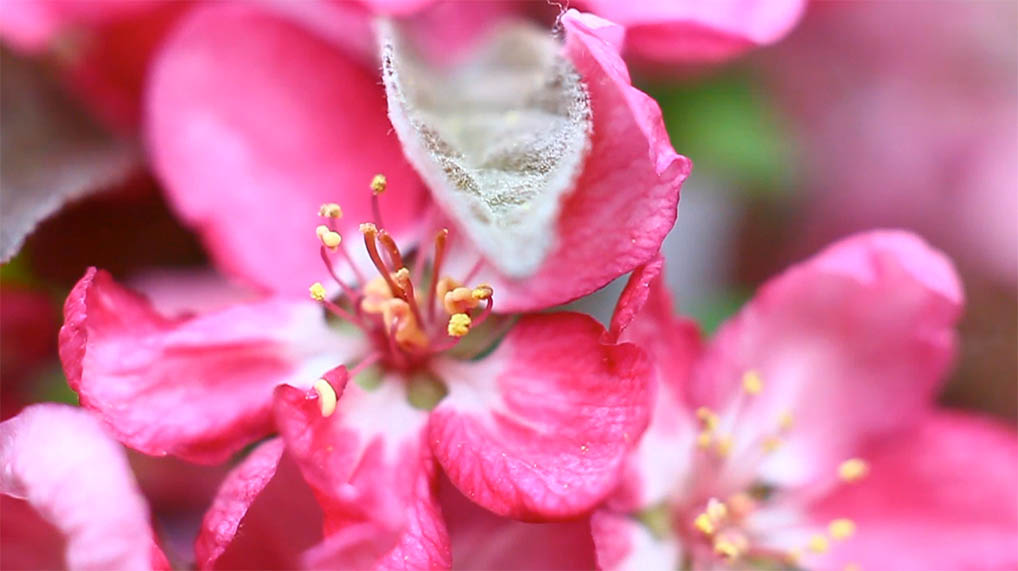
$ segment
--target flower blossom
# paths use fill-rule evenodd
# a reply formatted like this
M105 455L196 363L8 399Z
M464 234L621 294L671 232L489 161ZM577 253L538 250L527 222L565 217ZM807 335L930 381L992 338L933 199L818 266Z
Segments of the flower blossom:
M402 558L423 566L448 565L448 540L435 495L438 466L469 499L498 514L521 519L562 519L589 511L615 488L623 460L645 429L650 407L650 366L643 351L611 334L589 316L565 312L508 317L491 312L500 291L468 274L448 274L444 262L450 231L437 231L431 248L403 252L382 224L362 222L357 235L370 265L357 264L338 222L346 215L337 203L325 203L319 210L317 255L342 295L334 296L318 281L310 286L311 302L273 296L192 316L166 317L140 296L116 284L107 273L91 268L68 296L59 350L71 387L79 393L81 405L98 413L118 440L149 455L171 454L196 462L218 462L276 430L322 504L327 543L308 557L311 565L347 566L363 559L393 563ZM220 494L240 494L243 500L224 501L207 516L206 534L199 538L201 565L211 566L234 537L237 505L249 505L272 477L283 449L279 439L261 445L246 461L254 466ZM382 177L377 177L371 197L380 223L386 215ZM347 281L335 269L344 262L359 280ZM323 308L341 323L330 327Z
M12 418L0 423L0 490L3 495L3 524L5 541L18 536L24 541L5 542L3 557L5 568L52 568L65 565L73 569L169 569L169 564L154 540L155 536L149 522L149 509L137 486L123 450L102 428L101 423L87 411L64 405L46 403L31 405Z
M768 282L744 308L704 344L692 322L672 316L670 300L653 267L622 297L651 297L622 338L641 343L657 358L660 385L652 424L630 462L624 484L591 521L600 566L607 569L790 567L852 569L1009 568L1014 567L1018 506L1015 488L1018 443L1013 432L982 419L936 410L931 403L951 361L957 343L954 329L962 304L962 290L951 263L916 237L904 232L881 231L849 237Z

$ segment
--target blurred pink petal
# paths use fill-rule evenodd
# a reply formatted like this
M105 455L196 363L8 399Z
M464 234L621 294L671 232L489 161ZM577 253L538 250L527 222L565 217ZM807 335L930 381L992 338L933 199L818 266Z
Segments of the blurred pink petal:
M326 329L319 307L309 303L289 303L273 300L238 305L193 318L168 318L156 312L145 299L115 283L108 273L91 268L71 292L65 306L65 322L60 333L60 353L70 386L79 393L83 406L97 411L116 436L125 444L152 455L172 454L197 462L217 462L271 431L271 389L287 379L306 383L317 374L318 365L309 362L332 343L340 351L345 345Z
M4 468L0 474L0 493L25 500L66 537L66 564L73 569L123 569L170 568L165 557L154 541L154 534L149 524L149 510L138 489L122 448L104 432L99 422L86 411L65 405L39 404L28 407L17 416L0 424L0 463Z
M694 0L646 0L638 2L627 2L615 0L582 0L582 5L593 12L624 27L626 31L625 47L628 53L642 60L659 64L689 64L718 62L732 58L752 48L773 43L781 39L796 24L805 8L806 0L715 0L707 3Z
M892 568L899 570L954 569L1010 569L1018 567L1018 444L1013 427L961 413L938 412L914 428L888 439L872 442L861 455L870 460L870 476L855 485L841 488L812 509L812 516L825 523L839 517L851 517L857 527L856 535L832 554L833 560L856 564L865 569Z
M385 225L396 237L406 233L418 218L423 196L419 182L404 158L386 117L384 94L371 70L359 67L340 49L294 21L247 4L214 4L192 11L179 25L154 64L147 97L147 137L152 160L181 216L199 231L217 263L231 273L276 291L305 295L309 283L325 277L315 233L319 205L339 200L344 210L343 227L356 237L356 224L371 219L369 183L377 172L387 176Z
M451 480L467 497L499 515L536 520L559 519L580 515L602 500L615 485L623 457L635 445L645 427L649 410L649 365L643 352L631 344L609 345L600 341L605 329L594 320L582 314L560 313L523 317L492 354L479 361L436 363L436 370L450 382L450 394L433 410L428 437L436 456Z

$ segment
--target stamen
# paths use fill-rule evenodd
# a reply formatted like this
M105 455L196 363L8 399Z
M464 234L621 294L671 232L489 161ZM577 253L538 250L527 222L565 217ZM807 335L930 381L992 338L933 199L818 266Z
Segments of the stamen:
M485 284L481 284L473 289L471 293L473 298L478 301L490 299L493 294L493 288L489 285Z
M718 537L714 542L713 546L716 553L725 559L730 562L738 558L741 554L741 550L735 542L725 537Z
M447 331L449 336L456 337L463 337L469 332L472 320L466 313L456 313L451 316L448 323Z
M728 500L727 504L731 512L736 519L744 517L752 512L756 506L756 502L746 493L741 492L731 496Z
M378 195L383 193L386 189L387 185L387 181L386 177L382 174L376 174L373 178L370 184L373 194Z
M387 251L392 267L398 270L405 267L400 251L393 238L383 229L378 232L378 239L379 241Z
M319 216L334 219L339 219L343 215L341 207L335 203L326 203L321 205L319 212Z
M339 233L329 229L327 225L319 225L316 229L316 234L324 246L334 250L341 242L341 236Z
M717 439L716 452L719 457L728 457L734 444L733 438L729 435L722 435Z
M743 375L742 382L743 389L747 394L754 395L758 395L763 389L763 381L759 374L756 370L750 370Z
M387 185L386 177L380 174L376 174L373 178L370 184L372 192L371 202L372 206L372 211L375 222L378 226L384 226L381 214L380 206L378 197L385 189Z
M440 274L444 259L445 249L448 233L448 229L443 228L436 234L435 241L431 282L429 286L427 301L428 307L428 316L429 320L434 320L435 304L437 300L437 289L440 278ZM444 297L444 291L441 295Z
M724 503L714 498L710 498L707 503L706 514L715 522L719 522L726 518L728 512L727 507Z
M364 237L365 246L368 252L369 256L379 273L385 280L390 289L391 294L395 297L404 298L406 293L395 283L390 275L390 271L385 265L380 256L377 248L376 239L378 232L377 228L374 224L368 223L362 223L359 228Z
M710 536L715 532L715 527L707 513L700 513L694 520L694 526L704 534Z
M836 540L844 540L852 536L855 531L855 525L852 520L845 518L840 518L832 521L828 526L828 530L832 538Z
M443 305L447 313L452 314L461 313L465 313L474 308L479 304L478 300L474 298L473 292L470 288L462 287L458 287L448 292L443 296Z
M312 299L319 302L324 302L326 298L327 293L323 285L319 282L314 282L309 288L309 292Z
M402 289L405 293L405 298L418 324L425 323L420 312L409 270L403 266L393 276L395 281Z
M853 482L865 477L869 469L868 465L864 460L857 458L852 458L841 463L838 469L838 476L844 481L849 482Z
M696 415L702 424L708 431L712 431L716 429L719 423L719 416L707 407L701 407L696 410Z
M312 388L318 395L320 408L322 416L327 418L333 414L337 406L337 395L331 384L326 380L321 378L315 381Z
M697 446L703 449L709 448L712 442L712 438L713 434L710 430L705 430L700 432L697 436Z
M808 548L811 552L818 554L826 553L829 549L829 541L823 534L816 534L809 539Z
M336 271L331 259L325 246L320 248L320 256L324 263L332 278L340 285L344 292L356 308L357 301L361 296L341 279Z

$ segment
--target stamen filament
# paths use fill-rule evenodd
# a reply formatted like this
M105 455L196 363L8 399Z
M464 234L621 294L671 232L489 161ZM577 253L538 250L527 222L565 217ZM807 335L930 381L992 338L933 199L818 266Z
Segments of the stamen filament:
M405 267L401 254L393 238L383 229L379 230L377 238L386 250L388 254L390 263L394 269L398 270Z
M344 292L344 293L356 307L359 301L360 295L341 279L335 269L325 245L320 248L320 255L332 278L340 285Z
M378 351L374 351L364 358L355 366L349 370L348 375L350 379L352 379L365 369L374 364L382 357L382 353Z
M437 288L444 258L448 229L443 228L436 234L433 261L432 273L428 292L428 317L429 321L434 320L437 301Z
M361 224L360 229L364 237L364 242L370 258L375 266L386 282L390 289L391 295L406 300L406 295L400 286L395 283L390 274L390 270L386 266L378 252L376 241L378 231L376 226L372 224Z

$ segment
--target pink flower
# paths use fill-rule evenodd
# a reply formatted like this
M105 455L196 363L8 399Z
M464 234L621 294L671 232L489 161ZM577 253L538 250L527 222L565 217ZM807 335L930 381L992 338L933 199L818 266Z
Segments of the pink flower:
M510 318L491 313L500 290L485 284L463 286L475 279L469 274L453 279L443 264L448 232L440 232L431 248L404 258L391 235L369 223L361 227L362 240L377 277L368 280L367 267L351 262L351 273L361 277L356 288L333 271L337 260L355 258L335 231L339 213L329 203L321 209L319 255L345 297L334 302L322 284L313 284L310 294L320 305L275 297L236 304L193 316L168 317L156 311L146 299L114 283L109 274L91 268L68 296L59 350L71 387L78 392L83 406L97 412L120 441L150 455L172 454L196 462L218 462L277 429L323 507L326 542L304 557L311 566L358 566L365 561L393 564L405 557L423 566L445 566L449 558L448 540L434 490L440 468L468 498L497 514L522 519L543 520L569 518L590 510L615 488L624 458L637 442L648 420L650 367L643 352L630 343L616 343L620 327L609 333L589 316L563 312ZM210 567L227 549L246 510L272 478L283 448L279 440L261 446L219 494L223 497L206 518L206 533L199 540L199 563ZM321 305L346 322L343 328L328 326Z
M618 52L624 30L603 20L571 11L562 16L566 42L554 54L578 73L589 107L589 141L561 164L562 178L554 192L534 204L534 214L513 210L512 224L526 228L528 264L515 264L520 255L497 255L491 244L500 241L512 245L508 231L479 234L469 197L433 181L429 196L404 156L405 151L420 170L429 168L431 158L413 152L413 128L397 120L395 137L372 53L364 55L373 42L371 28L345 5L303 4L301 10L284 11L245 4L216 4L193 9L174 31L154 65L147 94L147 140L153 163L180 215L202 235L215 261L223 268L269 290L293 294L324 277L310 229L317 205L339 198L346 215L337 229L346 236L373 214L367 184L377 172L387 176L385 228L404 243L427 248L433 232L450 216L454 229L446 263L464 274L478 261L477 277L500 291L498 311L518 311L550 306L585 295L653 257L674 221L680 186L691 165L671 148L656 103L633 87ZM399 24L407 36L428 31L420 19ZM407 84L387 75L390 94ZM482 50L467 50L464 58L483 57ZM405 111L396 109L390 96L389 114Z
M622 338L641 343L658 358L659 394L651 426L630 462L625 483L591 523L601 567L609 568L672 568L684 560L694 568L749 565L841 568L846 564L861 564L862 568L1010 568L1016 564L1018 441L1012 431L961 414L936 411L931 405L956 349L955 325L962 306L962 290L949 260L909 233L886 231L852 236L769 281L740 313L723 325L713 340L702 344L694 324L672 316L668 295L650 267L642 282L649 287L622 296L649 295L650 300Z
M15 417L0 424L0 490L4 495L4 563L6 568L42 568L57 565L78 569L125 569L170 568L165 557L154 541L154 535L149 523L149 511L131 472L123 449L104 432L99 422L86 411L64 405L37 404L28 407ZM41 524L39 516L50 525ZM18 536L24 541L11 541Z

